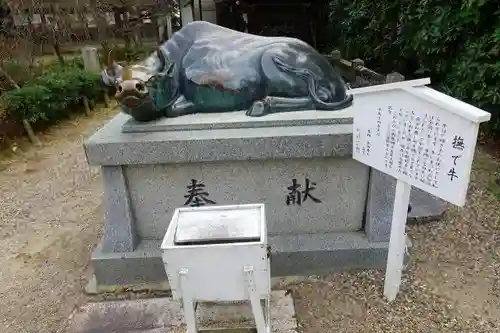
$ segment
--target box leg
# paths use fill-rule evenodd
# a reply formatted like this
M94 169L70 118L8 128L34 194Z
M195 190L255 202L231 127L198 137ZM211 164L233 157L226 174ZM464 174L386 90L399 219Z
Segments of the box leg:
M260 299L256 289L254 275L254 267L245 266L244 268L245 280L250 300L252 310L255 320L257 331L259 333L269 333L269 325L266 325L266 320ZM269 318L266 319L269 321Z
M266 310L265 308L266 314L266 333L271 333L271 315L270 311L271 307L270 301L271 302L270 296L265 299L265 304Z
M181 269L179 273L180 281L180 286L182 297L184 315L187 328L187 333L197 333L196 315L195 308L195 303L192 297L190 290L190 286L188 280L188 269Z

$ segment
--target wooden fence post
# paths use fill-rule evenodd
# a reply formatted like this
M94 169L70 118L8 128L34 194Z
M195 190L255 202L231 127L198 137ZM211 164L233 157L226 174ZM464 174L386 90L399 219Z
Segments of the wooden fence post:
M334 67L338 72L340 69L341 54L340 50L334 50L330 53L330 57L332 61Z
M352 82L357 82L358 74L358 73L360 70L364 65L364 61L361 59L357 58L348 62L350 64L349 69L350 80L352 80Z
M41 142L35 134L33 129L30 123L26 119L22 119L23 126L27 134L30 141L36 146L40 146L41 144Z

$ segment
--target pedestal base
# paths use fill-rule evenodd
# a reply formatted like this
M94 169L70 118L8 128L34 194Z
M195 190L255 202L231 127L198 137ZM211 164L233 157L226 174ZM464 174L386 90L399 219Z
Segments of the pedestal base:
M385 268L395 190L395 179L352 160L352 116L349 110L339 112L310 111L267 116L260 119L251 119L242 113L193 115L151 124L142 124L141 129L133 128L133 132L122 132L131 118L121 113L84 143L89 164L101 166L104 186L105 225L103 241L92 254L97 286L160 284L167 280L161 258L159 238L166 232L174 209L193 203L186 199L186 191L197 186L204 188L208 199L220 205L263 202L267 205L268 232L273 252L271 272L275 276L312 275L352 269ZM445 208L443 201L415 189L409 198L412 209L409 219L439 219ZM300 205L288 191L299 185L303 192L312 181L315 196L321 203L311 200Z
M271 276L306 275L315 275L357 269L385 269L388 247L388 242L370 242L364 231L339 234L283 235L269 237L269 243L272 249L271 266ZM167 278L161 256L160 240L142 240L134 252L120 253L103 253L101 243L97 246L92 255L91 259L95 274L96 284L94 290L109 290L119 286L127 286L148 285L148 289L166 289ZM408 239L407 244L411 244Z

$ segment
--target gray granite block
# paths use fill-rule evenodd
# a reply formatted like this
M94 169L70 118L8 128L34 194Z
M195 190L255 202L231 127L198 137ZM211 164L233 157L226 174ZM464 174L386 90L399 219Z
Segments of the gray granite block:
M266 205L267 230L269 235L286 234L302 234L358 231L362 229L368 181L369 167L349 158L314 158L312 159L301 159L196 163L185 164L180 167L176 165L141 165L127 166L125 171L136 223L136 229L141 239L162 239L167 229L175 209L185 204L191 179L196 179L198 184L203 184L207 197L218 205L229 205L262 203ZM306 189L306 178L314 189L309 194L322 202L318 203L307 197L301 204L287 204L288 187L292 186L292 179L296 179L301 191ZM301 198L305 196L300 192Z
M440 219L443 215L445 211L447 206L446 202L428 193L417 188L413 187L411 193L410 200L410 204L412 209L408 216L408 222L411 223L418 221L431 221Z
M127 182L124 174L124 170L122 166L105 166L101 167L104 186L105 217L104 238L103 236L102 252L129 252L133 251L137 242L137 237L135 227L135 221L132 209Z
M270 238L273 253L271 259L271 270L273 276L312 275L319 275L362 269L385 269L389 244L387 242L371 243L363 232L357 233L335 234L322 234L279 236Z
M150 122L139 122L131 118L122 126L122 132L127 133L146 132L206 130L223 129L252 128L294 126L310 126L336 124L353 124L350 108L338 111L322 111L314 110L272 114L261 117L250 117L245 114L245 111L241 111L221 113L193 114L175 118L163 118Z
M271 268L271 276L326 274L326 273L354 269L385 268L388 247L388 243L370 243L364 232L341 233L326 234L294 235L273 236L269 237L269 242L272 249ZM165 282L167 279L161 257L160 240L142 240L134 252L124 253L102 253L100 245L95 249L91 259L98 285L123 285L142 284L150 282Z
M167 281L165 270L161 257L160 245L161 241L141 241L134 251L128 252L115 253L103 252L102 247L102 243L95 248L91 256L91 261L94 271L95 278L98 285L132 285L148 283L154 283Z
M86 141L84 147L89 165L114 165L179 163L246 160L351 156L352 152L352 124L340 124L309 126L299 126L264 128L252 128L182 131L171 131L140 133L122 133L121 128L128 119L127 115L119 114Z
M392 217L396 182L394 178L375 169L371 169L370 176L365 221L365 230L369 240L373 242L388 242L390 238L390 234ZM408 216L409 221L413 221L417 219L439 219L446 208L445 202L434 196L417 188L412 188L410 199L411 211Z
M388 242L390 238L391 221L395 191L395 182L392 177L375 169L371 169L367 200L365 224L365 231L369 240L373 242Z

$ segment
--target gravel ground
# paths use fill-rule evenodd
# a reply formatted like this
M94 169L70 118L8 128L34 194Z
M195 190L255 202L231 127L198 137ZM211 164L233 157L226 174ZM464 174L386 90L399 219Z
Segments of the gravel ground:
M438 223L430 223L410 226L408 231L413 243L410 263L403 277L402 289L396 301L390 305L382 298L384 273L379 271L335 274L324 277L311 277L297 283L291 282L286 286L292 290L296 304L297 315L303 333L328 332L423 332L427 333L436 332L500 332L500 188L494 182L498 169L498 161L481 151L477 152L467 204L464 208L449 207L443 220Z
M292 290L296 303L297 316L303 333L323 332L500 332L500 233L500 187L492 182L496 175L498 162L480 150L477 154L468 203L463 209L450 207L441 222L410 226L409 233L413 242L411 262L405 274L401 292L396 301L389 305L382 299L383 273L376 271L336 274L324 277L310 277L300 281L289 281L282 286ZM82 291L89 275L88 260L90 252L101 236L102 214L100 203L102 192L98 171L87 166L82 147L82 141L115 114L117 110L100 110L88 118L81 118L65 122L42 135L43 147L38 149L22 144L13 155L0 158L0 252L0 296L2 303L0 310L0 333L58 332L74 308L87 300Z
M77 305L85 300L82 290L88 276L88 261L90 252L100 236L102 221L102 213L100 207L101 187L98 170L88 168L82 146L82 141L118 111L114 110L100 110L88 118L84 117L67 121L40 135L43 144L42 148L35 148L28 144L21 142L14 154L3 154L0 159L0 254L0 300L0 333L35 333L56 332Z

